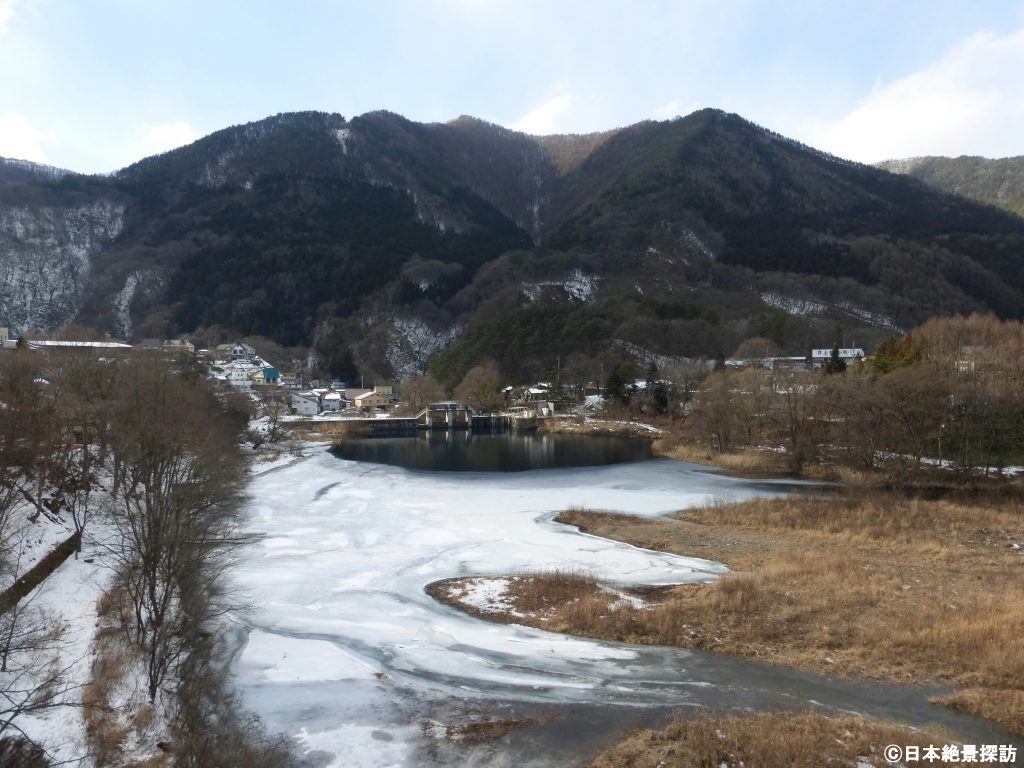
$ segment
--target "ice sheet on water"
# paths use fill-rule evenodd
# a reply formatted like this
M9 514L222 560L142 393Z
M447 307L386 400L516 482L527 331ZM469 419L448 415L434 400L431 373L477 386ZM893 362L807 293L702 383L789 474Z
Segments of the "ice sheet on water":
M326 686L335 693L314 724L275 705L262 711L272 725L302 736L303 744L335 754L332 764L344 765L345 738L377 729L410 698L489 697L565 702L649 695L630 682L635 649L475 619L434 601L423 588L436 580L460 576L499 576L536 570L571 569L590 571L599 579L635 584L661 584L712 580L725 567L717 563L644 550L592 536L552 521L555 511L575 505L646 515L662 514L723 496L739 499L767 492L756 484L706 473L697 467L667 460L599 467L534 471L514 474L414 472L395 467L346 462L320 450L306 460L253 478L248 516L252 530L267 537L245 553L235 574L257 606L247 619L254 628L237 667L241 687L254 707L295 694L295 685ZM393 764L408 738L408 721L392 734L375 765ZM392 683L373 688L379 706L368 713L353 692L367 690L375 671Z

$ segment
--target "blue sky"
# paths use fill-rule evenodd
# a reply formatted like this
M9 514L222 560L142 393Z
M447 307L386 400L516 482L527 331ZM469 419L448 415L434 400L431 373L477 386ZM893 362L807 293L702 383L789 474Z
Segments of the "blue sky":
M385 108L422 121L445 121L466 113L532 133L588 132L627 124L646 118L663 119L707 106L723 108L822 149L862 161L927 154L1024 155L1024 5L1018 2L889 0L772 2L655 0L380 0L361 2L187 0L0 0L0 153L88 172L106 172L230 125L285 111L317 109L350 116Z

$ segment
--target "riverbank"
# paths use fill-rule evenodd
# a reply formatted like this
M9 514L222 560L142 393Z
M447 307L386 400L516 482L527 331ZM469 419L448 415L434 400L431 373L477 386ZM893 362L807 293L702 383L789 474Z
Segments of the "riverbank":
M947 682L965 689L946 703L1024 734L1024 650L1018 641L1024 629L1024 519L1015 505L912 501L888 495L866 499L816 498L763 499L695 509L674 519L638 517L577 509L564 512L556 519L590 534L655 551L684 553L726 563L734 571L712 584L623 591L580 574L521 574L489 588L481 579L449 582L433 592L452 604L489 618L596 638L709 650L822 673L907 683ZM487 594L491 604L472 597Z
M886 749L892 745L917 747L921 755L929 745L955 743L953 736L937 729L927 734L915 730L872 721L849 715L829 717L819 714L784 713L731 716L702 715L697 717L677 717L671 725L659 731L639 730L597 758L590 768L620 768L636 766L658 766L662 768L689 768L693 766L745 766L749 768L817 768L828 765L855 766L861 768L891 766L897 763L886 758ZM929 764L949 764L936 759Z
M539 433L626 437L656 440L664 434L664 427L655 424L631 420L607 418L597 418L586 416L569 418L552 418L538 420L537 430Z

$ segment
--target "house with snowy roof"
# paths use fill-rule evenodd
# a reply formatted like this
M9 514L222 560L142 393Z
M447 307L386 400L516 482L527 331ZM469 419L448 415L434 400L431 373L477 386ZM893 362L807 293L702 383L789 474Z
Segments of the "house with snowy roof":
M280 382L281 374L275 367L267 366L258 369L251 374L252 383L257 386L272 385L278 385Z
M324 411L328 411L337 412L343 410L345 406L345 400L341 393L333 390L331 390L322 395L321 401Z
M251 345L241 342L217 345L216 349L217 353L217 359L236 361L241 361L250 360L256 357L256 350Z
M314 416L320 413L321 409L321 405L319 395L313 392L305 391L303 392L291 392L291 407L298 415L307 416Z

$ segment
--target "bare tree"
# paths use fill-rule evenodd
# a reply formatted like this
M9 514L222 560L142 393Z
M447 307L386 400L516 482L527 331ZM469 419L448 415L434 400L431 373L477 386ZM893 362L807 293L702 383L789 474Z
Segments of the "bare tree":
M264 443L277 443L285 433L283 417L289 413L289 399L286 391L274 386L264 386L256 389L255 394L258 399L258 408L256 413L265 418L265 422L249 429L248 434L250 439L256 447Z
M242 465L233 433L219 425L224 417L215 398L205 387L154 361L133 363L124 375L124 403L118 414L114 450L124 467L123 492L111 506L111 518L119 533L110 549L121 587L127 597L130 620L125 627L130 640L144 652L149 695L151 702L188 647L183 628L188 619L189 599L203 590L194 578L225 544L240 492Z
M36 520L45 511L44 494L48 486L52 464L51 446L56 430L54 415L54 404L57 399L52 383L46 379L42 359L30 352L19 350L13 354L4 356L3 364L0 368L0 467L0 485L15 491L32 504L35 510L32 519Z
M499 409L503 402L503 397L500 374L497 364L489 360L478 364L469 370L459 385L455 387L454 396L460 401L482 411L493 411Z
M411 415L417 414L430 403L445 399L444 387L429 375L414 375L402 380L399 385L399 394L404 412Z
M742 428L737 406L737 399L734 392L735 384L734 375L727 371L720 371L709 376L695 397L695 406L693 415L686 425L688 433L700 441L709 443L721 453L733 449L739 440Z

